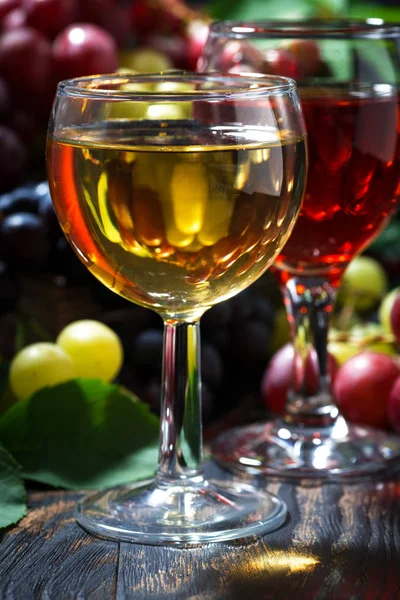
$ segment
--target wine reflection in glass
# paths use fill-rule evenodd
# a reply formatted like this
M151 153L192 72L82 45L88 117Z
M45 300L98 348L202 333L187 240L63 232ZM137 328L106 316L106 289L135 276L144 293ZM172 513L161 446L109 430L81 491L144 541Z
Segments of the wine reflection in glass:
M156 479L92 494L77 505L77 521L91 532L108 537L151 544L211 542L237 538L271 530L284 522L286 505L276 497L239 481L207 481L203 475L200 396L199 319L209 307L240 292L261 276L280 252L298 215L305 185L306 157L303 120L294 81L282 77L199 75L171 74L146 76L112 75L88 77L60 83L49 126L47 161L52 199L65 234L80 259L102 283L125 298L157 312L164 319L164 347L159 462Z
M226 467L298 477L320 477L353 476L385 469L400 457L400 440L384 432L349 424L340 415L331 391L327 357L327 336L337 288L346 267L382 230L396 207L396 193L400 179L400 121L399 117L400 27L379 22L313 21L223 22L212 24L201 62L202 70L230 72L273 72L296 77L307 129L309 156L309 173L303 205L290 239L276 259L274 271L279 280L291 328L294 347L294 365L292 383L283 417L269 423L242 428L221 437L213 446L213 456ZM308 388L306 366L313 356L317 357L319 375L318 390Z

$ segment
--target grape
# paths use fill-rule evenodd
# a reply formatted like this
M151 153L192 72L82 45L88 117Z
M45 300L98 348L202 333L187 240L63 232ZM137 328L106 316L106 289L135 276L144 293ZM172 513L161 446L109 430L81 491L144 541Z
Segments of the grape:
M99 321L89 320L80 320L70 324L63 329L58 336L56 343L71 357L77 377L98 378L106 382L112 381L118 374L121 368L123 360L123 350L121 342L119 338L114 331Z
M185 55L187 66L190 70L195 71L208 36L209 30L209 26L206 22L196 19L190 21L186 27L185 36L187 43L187 47Z
M48 257L49 251L49 243L45 235L41 220L38 216L25 212L7 216L0 224L1 256L6 260L24 267L43 266Z
M28 25L39 31L48 37L53 38L62 29L73 22L76 15L76 4L75 0L22 0L22 7L26 14L26 18Z
M226 327L232 319L233 311L233 304L229 301L225 301L215 305L205 313L201 320L201 328L202 332L205 331L206 335L214 333L222 328Z
M41 342L30 345L22 349L14 358L10 366L9 379L11 389L13 393L19 400L23 400L33 393L42 388L48 386L52 386L69 380L75 377L75 373L73 363L70 357L58 346L54 344Z
M9 109L10 105L10 99L8 89L6 84L4 80L0 78L0 119L3 119L4 117L7 113Z
M284 308L281 308L276 312L274 320L274 324L271 337L270 346L270 351L273 353L280 349L283 346L290 340L290 329L286 311Z
M26 12L21 8L16 8L7 14L3 20L2 25L3 31L10 31L24 27L27 25L27 19Z
M0 21L2 21L5 16L10 12L15 9L19 7L21 0L0 0Z
M296 374L293 363L294 359L294 350L292 344L286 344L275 353L264 373L261 384L261 390L264 401L271 411L277 414L282 414L284 410L289 388L294 387L297 391L301 384L300 380L301 374ZM318 365L316 352L315 351L307 356L305 380L308 394L312 395L318 392ZM338 367L337 362L333 356L328 354L328 368L333 383L337 375Z
M338 405L344 416L351 421L379 428L385 428L389 425L387 408L390 392L394 381L400 374L400 368L392 357L379 353L367 351L354 356L341 366L336 376L333 389Z
M361 352L361 348L347 342L341 341L332 341L328 343L328 350L330 354L334 357L339 365L343 364L352 357L360 353Z
M130 34L129 11L130 11L129 2L124 4L113 0L78 0L79 8L79 22L85 22L92 23L102 28L110 34L119 47L123 47L127 41Z
M395 336L397 342L400 343L400 292L398 292L393 304L391 312L391 316L390 321L392 330Z
M137 368L142 368L153 371L158 371L161 369L163 348L163 332L158 329L147 329L138 335L134 342L132 359L134 364Z
M39 201L39 213L42 219L43 226L46 232L48 239L53 242L57 241L61 234L61 230L54 208L50 194L48 184L46 181L37 185L35 189L35 194Z
M134 70L140 73L162 72L172 68L172 64L168 58L162 53L150 48L140 48L129 53L129 55L125 55L124 66Z
M315 41L309 40L294 40L287 47L287 49L297 60L300 72L306 77L318 74L321 67L321 57L318 45Z
M377 323L370 322L365 324L353 326L350 331L350 337L353 342L360 342L367 346L368 350L390 355L395 354L394 344L384 341L372 341L374 337L377 337L385 335L385 331L381 325Z
M154 50L166 56L176 68L187 68L188 64L187 49L187 42L179 35L168 35L155 33L146 39L146 47Z
M27 109L15 107L10 117L9 126L19 137L25 144L31 143L37 131L37 115Z
M7 82L13 95L18 97L26 103L28 89L30 99L33 94L41 96L48 89L52 71L51 56L51 47L45 36L31 28L22 27L11 31L5 32L0 39L0 74Z
M0 126L0 191L8 189L18 181L21 177L26 164L27 157L25 148L20 140L14 132L4 126Z
M264 54L265 60L263 72L290 77L298 79L302 76L300 65L296 57L286 50L282 48L274 49L267 50Z
M265 323L258 321L250 320L234 328L231 339L232 350L236 359L243 365L265 364L269 355L270 330Z
M179 105L182 103L178 103L165 104L167 103L154 104L149 106L146 112L146 118L152 120L160 121L165 120L177 120L185 118L185 114L183 108Z
M219 352L213 345L205 343L201 347L201 366L202 380L214 389L218 389L222 383L223 375L223 363Z
M0 210L4 217L16 213L25 212L33 214L37 214L39 209L38 200L35 194L34 187L26 185L16 189L12 193L5 195L5 199L2 203L0 200Z
M88 278L88 272L86 268L76 255L64 237L60 237L56 243L55 251L51 253L51 269L53 273L64 275L70 283L80 283L85 282Z
M400 432L400 375L395 381L392 387L389 398L389 407L388 409L390 422L392 427L395 431Z
M385 332L390 333L392 332L391 319L391 314L395 299L400 292L400 287L396 287L389 293L384 297L380 305L378 313L379 320Z
M2 314L5 312L12 310L15 306L17 301L18 295L17 287L8 270L6 263L0 261L0 313Z
M363 256L359 256L351 261L344 274L341 290L338 296L338 303L344 303L350 300L354 300L356 309L360 311L364 311L373 307L386 292L388 283L386 274L380 263L371 257Z
M53 44L53 55L57 74L60 79L89 75L95 73L108 73L116 71L118 65L117 48L112 36L97 25L84 24L75 24L68 27L57 36Z

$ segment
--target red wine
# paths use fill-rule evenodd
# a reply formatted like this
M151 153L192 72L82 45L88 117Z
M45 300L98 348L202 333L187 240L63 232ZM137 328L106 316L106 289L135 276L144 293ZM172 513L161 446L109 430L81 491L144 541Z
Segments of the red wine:
M386 224L396 205L396 192L400 179L400 141L399 106L396 94L361 97L321 88L302 92L302 104L308 135L309 161L309 174L301 212L290 238L276 262L276 266L283 271L280 276L285 280L289 273L321 274L333 283L337 283L350 260L373 240Z

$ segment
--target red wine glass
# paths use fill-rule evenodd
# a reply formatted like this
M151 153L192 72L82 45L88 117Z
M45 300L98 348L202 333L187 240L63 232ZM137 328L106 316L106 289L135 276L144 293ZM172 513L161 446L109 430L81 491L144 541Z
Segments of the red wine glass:
M281 287L291 328L294 348L293 383L289 392L284 415L273 422L256 424L222 435L213 445L213 456L228 468L298 477L323 477L354 476L381 470L393 464L400 456L400 439L380 431L348 423L340 414L331 390L327 356L327 335L337 289L346 266L384 229L396 206L396 196L400 175L400 143L399 80L400 27L374 19L366 22L324 21L219 22L213 24L199 66L208 71L277 73L289 75L297 80L308 135L309 167L307 186L301 212L290 238L275 262L275 271ZM318 359L319 383L317 391L308 389L305 374L307 360L314 351Z

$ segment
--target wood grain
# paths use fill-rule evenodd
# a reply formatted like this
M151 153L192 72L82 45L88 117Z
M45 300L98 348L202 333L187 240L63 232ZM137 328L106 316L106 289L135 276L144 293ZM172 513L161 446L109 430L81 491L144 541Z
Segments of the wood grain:
M110 542L89 536L75 523L72 512L79 494L68 492L39 492L30 494L30 510L28 516L16 527L3 534L0 545L0 598L7 600L84 600L145 600L205 600L268 599L390 600L400 599L400 477L384 481L366 481L351 485L328 484L309 487L298 484L273 482L266 487L283 498L288 504L290 516L280 529L261 538L254 538L248 543L235 542L190 548L169 548Z

